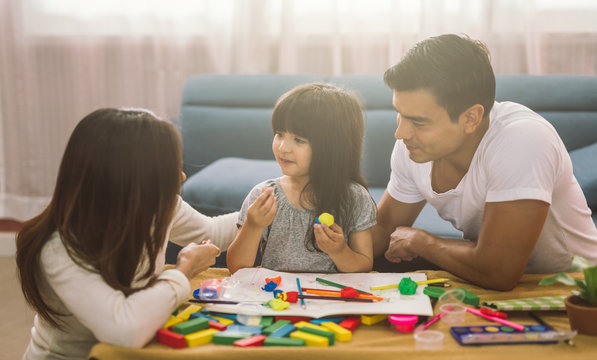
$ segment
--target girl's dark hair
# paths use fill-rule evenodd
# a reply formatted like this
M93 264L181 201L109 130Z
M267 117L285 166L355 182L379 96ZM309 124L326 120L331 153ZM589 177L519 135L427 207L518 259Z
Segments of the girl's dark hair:
M355 96L345 90L329 84L313 83L299 86L282 95L274 107L272 119L272 128L274 132L289 132L306 139L310 142L312 154L309 172L309 181L303 190L300 197L302 203L313 205L316 214L327 212L333 214L336 222L341 226L358 210L353 206L350 187L353 182L366 186L360 167L363 138L365 129L361 105ZM316 249L312 226L310 226L305 241L308 248Z
M488 116L495 100L495 76L491 65L489 52L487 48L482 42L472 40L465 36L460 36L453 34L446 34L424 40L410 49L400 62L387 70L384 75L384 80L387 86L396 91L412 91L421 89L430 91L435 97L438 104L446 109L452 121L456 122L459 115L471 106L481 104L484 108L484 116Z
M79 265L97 272L108 285L128 295L142 288L132 286L137 270L143 269L140 279L148 280L146 287L153 283L156 259L165 241L168 226L173 216L179 190L182 161L182 149L180 136L176 127L145 110L124 110L105 108L94 111L79 122L69 140L59 170L54 193L50 203L41 214L24 223L17 236L17 251L16 260L23 293L26 300L42 318L54 326L61 328L60 313L49 305L42 292L44 286L44 272L39 260L42 249L54 231L58 233L70 257Z

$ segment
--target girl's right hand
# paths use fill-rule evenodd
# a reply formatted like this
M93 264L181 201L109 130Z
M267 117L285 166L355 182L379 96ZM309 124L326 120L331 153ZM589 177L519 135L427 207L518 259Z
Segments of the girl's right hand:
M200 245L195 243L191 243L180 250L177 259L176 269L184 273L187 278L190 279L194 277L201 272L206 270L211 266L215 264L216 257L220 255L221 250L210 242Z
M273 187L262 188L262 193L249 207L247 211L247 218L245 223L250 226L263 228L271 224L274 219L277 212L277 204L276 199L273 193Z

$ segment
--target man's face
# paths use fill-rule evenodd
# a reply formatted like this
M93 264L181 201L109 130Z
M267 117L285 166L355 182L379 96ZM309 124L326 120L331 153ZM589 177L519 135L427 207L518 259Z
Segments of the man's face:
M397 129L395 133L395 138L403 141L409 152L409 158L418 163L422 163L448 157L456 154L464 140L463 120L459 117L459 121L455 124L451 121L446 109L437 104L434 96L428 90L415 90L413 91L394 91L393 98L393 105L397 112Z

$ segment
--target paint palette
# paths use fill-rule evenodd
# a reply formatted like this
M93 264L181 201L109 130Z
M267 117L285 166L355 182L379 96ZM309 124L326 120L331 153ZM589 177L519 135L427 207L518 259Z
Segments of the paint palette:
M450 328L450 332L457 342L462 345L486 345L509 344L543 344L556 343L561 340L567 340L575 336L571 333L565 332L559 332L548 326L542 325L525 325L525 331L516 330L508 326L492 325L487 326L455 326Z

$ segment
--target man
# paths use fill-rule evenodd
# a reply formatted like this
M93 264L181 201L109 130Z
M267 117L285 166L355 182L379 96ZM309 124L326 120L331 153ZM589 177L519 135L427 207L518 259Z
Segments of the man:
M392 262L408 261L420 257L460 277L487 288L506 290L513 288L524 273L548 273L570 270L572 255L581 255L594 264L597 259L597 231L582 191L573 175L570 158L563 143L553 127L543 118L524 106L511 102L495 103L495 78L486 48L482 43L456 35L443 35L425 40L411 49L399 63L386 71L384 81L393 91L393 104L398 114L395 146L392 153L390 182L378 206L377 224L373 229L375 257L385 253L385 258ZM426 202L434 206L441 216L463 232L464 241L443 239L411 226Z

